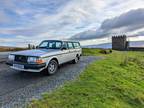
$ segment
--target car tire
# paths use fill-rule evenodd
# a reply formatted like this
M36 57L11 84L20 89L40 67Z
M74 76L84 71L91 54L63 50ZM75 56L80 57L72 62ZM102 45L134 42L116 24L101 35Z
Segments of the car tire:
M76 56L74 60L73 61L74 64L77 64L79 62L80 58L79 56Z
M58 69L58 62L55 60L51 60L48 65L44 72L45 75L52 75L56 73Z

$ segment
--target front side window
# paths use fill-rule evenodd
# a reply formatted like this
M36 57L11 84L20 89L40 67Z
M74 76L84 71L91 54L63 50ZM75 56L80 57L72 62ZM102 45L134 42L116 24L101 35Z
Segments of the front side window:
M73 44L71 42L67 42L69 43L67 44L69 49L72 49L73 48Z
M62 45L62 42L58 41L43 41L39 46L39 48L53 49L60 49Z

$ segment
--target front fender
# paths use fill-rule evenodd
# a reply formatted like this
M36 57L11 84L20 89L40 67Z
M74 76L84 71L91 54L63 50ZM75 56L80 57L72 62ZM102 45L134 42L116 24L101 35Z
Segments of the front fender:
M52 59L57 59L59 61L58 57L56 56L51 56L49 57L43 57L44 61L45 59L46 65L47 67L49 63Z

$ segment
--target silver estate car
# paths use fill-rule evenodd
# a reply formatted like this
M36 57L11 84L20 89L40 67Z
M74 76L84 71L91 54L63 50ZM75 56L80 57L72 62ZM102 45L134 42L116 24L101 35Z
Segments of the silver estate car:
M40 45L36 48L38 49L28 50L20 51L9 54L7 64L13 69L21 71L36 72L45 72L45 73L50 75L54 74L57 70L59 65L60 65L67 62L72 61L74 62L72 63L76 63L79 61L80 57L82 54L82 50L79 42L71 41L53 40L45 40L40 43Z

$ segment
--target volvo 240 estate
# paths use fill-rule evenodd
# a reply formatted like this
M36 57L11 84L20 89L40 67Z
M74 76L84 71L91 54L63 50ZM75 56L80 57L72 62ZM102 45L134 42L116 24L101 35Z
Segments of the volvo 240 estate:
M41 72L43 71L50 75L54 74L57 70L59 65L60 65L67 62L72 61L73 63L77 63L80 59L82 52L82 50L79 42L73 41L54 40L53 40L43 40L36 49L20 51L9 54L7 64L12 68L16 70L22 71L35 72Z

